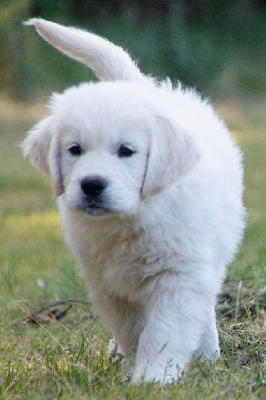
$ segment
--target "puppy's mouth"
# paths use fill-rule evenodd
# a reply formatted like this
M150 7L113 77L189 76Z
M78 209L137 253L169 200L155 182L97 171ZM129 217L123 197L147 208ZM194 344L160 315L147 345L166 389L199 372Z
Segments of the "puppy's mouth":
M96 217L100 216L104 216L108 214L110 214L110 210L109 210L106 208L101 206L101 205L95 203L91 203L83 209L85 210L85 211L87 215L93 216Z

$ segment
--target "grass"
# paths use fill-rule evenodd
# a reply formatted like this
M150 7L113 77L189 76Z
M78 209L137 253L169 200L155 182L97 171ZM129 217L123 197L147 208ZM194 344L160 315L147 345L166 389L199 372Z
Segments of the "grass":
M0 158L1 162L0 177L0 219L1 223L0 282L0 399L11 399L114 399L262 399L265 395L265 372L262 365L265 360L265 302L266 218L265 195L266 139L263 127L265 121L260 101L244 104L237 102L230 104L218 104L217 109L229 124L233 134L244 150L246 190L245 199L249 214L245 238L239 254L228 270L228 277L217 308L222 354L222 358L211 367L206 363L195 361L181 380L174 384L163 387L153 384L130 385L123 381L119 362L109 363L107 356L107 345L109 337L91 306L76 302L63 318L56 320L50 319L47 310L37 324L19 322L45 302L71 298L81 294L81 299L86 299L84 282L78 277L74 262L64 242L56 207L48 182L23 159L16 144L22 139L24 132L40 119L44 112L41 106L32 106L13 103L3 98L0 109Z

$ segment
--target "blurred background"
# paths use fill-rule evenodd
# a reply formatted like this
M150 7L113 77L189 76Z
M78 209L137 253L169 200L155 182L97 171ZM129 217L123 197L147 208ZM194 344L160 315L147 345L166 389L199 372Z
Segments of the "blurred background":
M265 0L259 0L115 0L0 0L0 88L14 99L22 101L35 100L46 96L52 91L61 91L67 86L92 78L88 69L61 55L40 39L33 29L22 26L22 21L32 17L39 17L63 24L81 27L92 31L127 49L133 58L137 59L142 70L157 77L169 76L172 80L180 80L187 85L195 87L202 93L219 101L231 98L239 98L243 96L255 97L261 95L265 89L265 69L266 35Z

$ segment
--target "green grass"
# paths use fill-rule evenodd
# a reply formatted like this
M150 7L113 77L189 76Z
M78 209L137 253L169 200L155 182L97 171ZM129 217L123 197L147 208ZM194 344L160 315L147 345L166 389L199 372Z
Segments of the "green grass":
M47 301L66 299L79 295L86 300L84 282L78 277L74 262L64 242L56 207L48 182L23 159L16 144L20 142L25 131L43 115L42 107L13 104L6 98L1 102L0 127L0 224L0 289L0 398L11 399L127 399L261 399L265 397L265 376L262 363L265 359L265 308L266 208L265 204L266 190L265 180L266 170L266 138L263 126L264 122L261 101L244 104L221 104L216 107L232 129L233 134L244 150L246 191L245 199L249 214L244 242L236 259L229 269L229 278L224 285L224 296L220 301L217 309L222 353L221 359L211 367L206 363L195 361L178 383L162 387L155 384L130 385L122 380L122 373L119 362L109 363L107 356L107 345L110 335L103 328L93 309L86 304L75 303L63 319L37 324L19 322Z

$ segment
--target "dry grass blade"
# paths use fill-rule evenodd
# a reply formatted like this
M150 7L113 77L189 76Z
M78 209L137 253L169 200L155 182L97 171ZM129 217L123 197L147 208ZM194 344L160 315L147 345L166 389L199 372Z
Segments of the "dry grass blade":
M78 303L86 305L90 305L92 303L82 300L77 296L72 298L61 300L54 302L48 302L46 305L39 308L32 313L26 317L16 322L16 324L24 324L29 323L38 324L50 322L54 320L59 320L66 316L68 311L71 309L74 304ZM93 318L92 312L88 311L89 318ZM66 304L68 306L62 309L58 308L59 307ZM49 311L45 314L43 313Z

